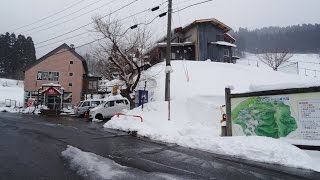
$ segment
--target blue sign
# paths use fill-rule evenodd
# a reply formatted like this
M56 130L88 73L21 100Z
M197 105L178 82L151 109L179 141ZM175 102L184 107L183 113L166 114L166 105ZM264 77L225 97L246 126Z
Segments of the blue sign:
M148 103L148 91L140 90L138 90L138 106L141 106L143 104Z

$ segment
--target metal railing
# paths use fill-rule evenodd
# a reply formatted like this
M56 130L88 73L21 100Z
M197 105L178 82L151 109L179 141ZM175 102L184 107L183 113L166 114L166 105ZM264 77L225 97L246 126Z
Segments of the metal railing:
M319 67L319 71L318 69L314 69L308 68L300 67L301 64L305 63L309 64L320 65L320 63L320 62L310 62L300 61L297 61L293 62L288 62L290 63L279 67L278 70L282 72L289 72L284 69L286 69L290 68L290 67L294 69L294 74L302 75L306 76L320 77L320 66ZM246 59L242 61L247 61L247 65L250 66L254 66L259 67L262 62L258 60L248 59ZM291 73L293 73L292 71Z

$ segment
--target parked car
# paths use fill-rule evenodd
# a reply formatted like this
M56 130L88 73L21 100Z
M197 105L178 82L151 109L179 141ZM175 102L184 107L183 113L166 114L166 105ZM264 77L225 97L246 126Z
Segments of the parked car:
M97 119L102 120L104 119L113 117L117 112L120 112L125 109L129 110L130 108L130 103L128 99L124 98L118 98L114 99L105 99L105 102L104 102L98 106L90 110L89 118L92 119Z
M84 116L85 112L87 112L92 108L99 106L100 104L104 102L104 100L102 99L90 99L82 101L75 107L74 111L76 115Z

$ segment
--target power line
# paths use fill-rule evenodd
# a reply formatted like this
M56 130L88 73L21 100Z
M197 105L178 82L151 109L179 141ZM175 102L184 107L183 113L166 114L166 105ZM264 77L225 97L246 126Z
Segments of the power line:
M86 0L82 0L78 1L76 3L72 4L69 6L65 8L64 9L52 14L40 19L33 22L29 24L27 24L12 30L9 30L11 31L9 32L14 31L27 27L28 27L42 21L47 19L51 17L61 13L72 8L73 7L78 5L84 2Z
M167 13L168 12L163 12L165 13L162 13L158 15L149 22L147 23L142 23L134 25L128 28L121 36L122 36L130 29L134 29L139 25L146 25L146 26L152 23L156 18L160 17L160 18L166 15ZM106 38L107 37L102 37L104 38L97 39L90 42L76 47L77 48L79 48L93 43L101 40ZM63 41L67 39L70 39L87 33L89 32L83 32L83 33L67 38L63 40L60 40ZM43 46L38 47L37 49L44 47L60 42L60 41L56 41L58 42L51 43ZM63 53L69 51L67 50L65 51L64 51L57 53L54 54L58 54Z
M128 28L125 32L118 36L123 36L129 29L133 29L137 27L134 26L143 25L148 25L152 23L156 18L161 17L167 14L166 13L167 12L162 13L153 18L150 22L146 23L144 23L136 24ZM78 34L74 36L66 38L62 40L56 41L52 43L47 44L42 46L37 47L37 49L49 46L51 45L65 40L74 38L80 36L84 34L88 33L90 32L84 32L79 34ZM138 14L141 14L143 12L147 12L145 11L151 10L158 7L162 5L164 3L162 3L158 6L156 6L152 8L149 8L140 12L139 12L134 15ZM118 20L121 21L130 17L135 16L133 15L131 16L129 16L125 18Z
M43 43L53 40L71 33L83 28L90 25L94 23L94 21L93 21L89 23L88 23L77 28L62 34L46 40L44 41L42 41L34 45L44 44ZM101 19L102 19L115 13L129 6L138 1L140 0L134 0L129 3L123 6L112 12L107 14L105 16L98 18Z
M86 46L98 41L103 40L101 39L105 39L105 37L99 39L97 39L89 42L81 45L79 46L74 47L75 49L78 48ZM53 54L51 55L56 55L64 53L69 51L71 50L66 50L59 52Z
M35 48L40 49L41 49L41 48L49 46L53 44L59 43L59 42L74 38L80 36L84 34L87 34L89 32L85 32L78 34L64 39L62 40L57 41L44 45L43 45Z
M38 32L39 32L50 29L57 26L61 25L83 16L97 10L110 4L117 0L112 0L105 4L87 12L79 15L75 17L65 21L53 25L36 31L29 33L32 34ZM22 32L22 33L29 32L36 29L43 27L63 19L64 18L74 14L88 7L101 1L103 0L99 0L91 4L76 11L62 17L54 20L45 24L38 26Z
M122 21L130 18L141 14L148 11L154 11L159 10L157 9L163 5L163 4L167 2L168 1L166 1L162 3L157 6L153 7L154 8L149 8L141 11L129 16L123 18L118 21Z
M183 8L173 12L174 13L182 11L193 6L199 5L205 3L212 1L214 0L207 0L205 1L204 1L192 4L187 6Z

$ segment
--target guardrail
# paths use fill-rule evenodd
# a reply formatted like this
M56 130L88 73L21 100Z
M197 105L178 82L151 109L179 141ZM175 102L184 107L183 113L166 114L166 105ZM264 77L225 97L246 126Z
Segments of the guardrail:
M124 116L128 116L133 117L140 118L141 122L143 122L143 118L141 116L135 115L127 115L123 113L119 112L115 114L118 118L120 115Z

